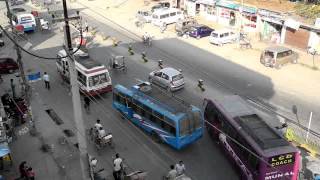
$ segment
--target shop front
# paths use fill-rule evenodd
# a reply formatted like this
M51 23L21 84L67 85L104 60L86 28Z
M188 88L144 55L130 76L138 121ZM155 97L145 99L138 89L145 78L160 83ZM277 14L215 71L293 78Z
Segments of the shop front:
M285 36L285 32L282 31L283 28L284 18L281 13L264 9L259 9L258 12L257 24L260 34L260 40L276 43L281 43L281 36Z
M216 1L212 0L199 0L195 3L200 4L198 5L199 7L199 15L203 17L207 20L213 21L217 21L217 17L216 8L215 3L216 5Z
M216 4L218 23L223 25L232 27L236 27L238 22L237 19L238 9L239 5L231 1L220 1L216 3Z
M245 32L252 32L257 31L257 8L255 7L245 5L243 6L239 5L241 6L238 8L240 13L241 13L242 18L241 20L242 22L240 23L242 27Z

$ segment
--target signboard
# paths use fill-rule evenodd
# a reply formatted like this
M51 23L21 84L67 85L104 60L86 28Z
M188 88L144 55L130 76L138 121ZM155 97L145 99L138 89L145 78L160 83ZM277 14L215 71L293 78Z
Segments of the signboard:
M284 154L276 156L273 157L269 159L269 164L273 167L280 166L288 164L290 164L294 163L295 157L294 158L294 153L287 153L289 154Z
M41 80L41 73L39 72L35 72L37 73L29 74L27 76L29 82L33 82Z

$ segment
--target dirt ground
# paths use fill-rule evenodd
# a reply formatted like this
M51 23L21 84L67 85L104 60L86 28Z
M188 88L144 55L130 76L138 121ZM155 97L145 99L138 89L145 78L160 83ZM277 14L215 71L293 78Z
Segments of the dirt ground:
M290 12L294 11L294 9L295 3L285 0L243 0L243 3L246 4L253 5L259 8L267 9L276 11L285 12ZM241 3L241 0L235 0L237 1Z

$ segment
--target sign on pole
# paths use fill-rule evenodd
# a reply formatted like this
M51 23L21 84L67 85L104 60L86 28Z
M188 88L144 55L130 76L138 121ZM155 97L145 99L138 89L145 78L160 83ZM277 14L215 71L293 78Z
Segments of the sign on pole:
M310 112L309 120L308 129L307 131L306 142L308 142L309 133L312 119L312 114L314 113Z

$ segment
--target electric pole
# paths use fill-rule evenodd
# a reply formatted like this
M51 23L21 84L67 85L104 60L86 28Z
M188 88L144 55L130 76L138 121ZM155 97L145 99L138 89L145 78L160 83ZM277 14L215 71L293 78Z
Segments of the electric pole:
M77 131L77 135L78 145L80 156L80 163L81 167L82 179L85 180L89 179L89 175L87 155L87 146L85 136L84 124L82 114L80 98L79 88L77 80L77 74L76 72L74 59L72 54L73 50L70 31L68 14L66 0L63 0L63 8L64 14L66 43L67 47L66 51L70 56L68 57L69 71L70 82L72 95L73 107L75 124Z

